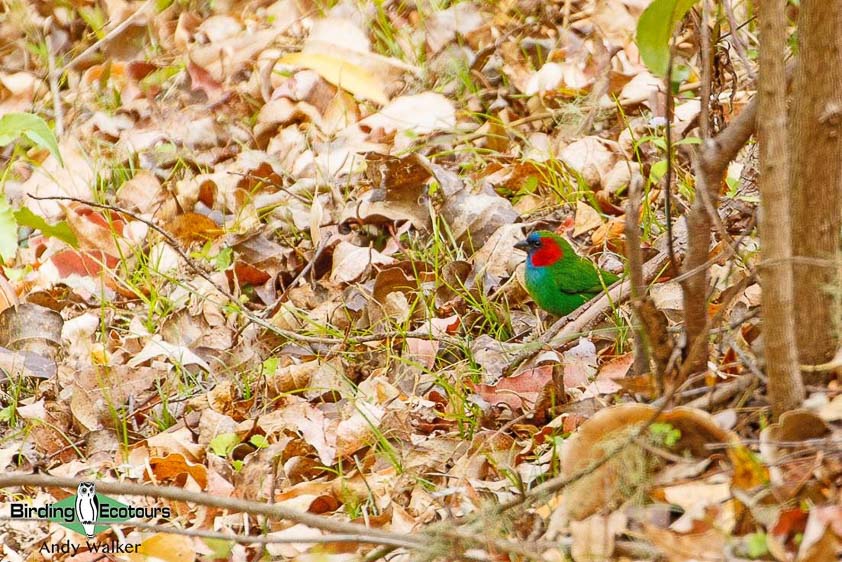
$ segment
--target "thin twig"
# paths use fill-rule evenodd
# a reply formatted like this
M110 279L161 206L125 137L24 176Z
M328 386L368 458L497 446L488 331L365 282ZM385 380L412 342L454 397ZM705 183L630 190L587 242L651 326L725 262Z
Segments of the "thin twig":
M645 439L638 438L634 440L634 444L640 447L646 451L654 455L669 461L679 463L696 463L697 460L675 454L654 445Z
M207 277L207 273L194 263L192 259L181 248L178 242L165 230L153 222L125 209L112 205L105 204L81 198L66 196L40 196L28 194L31 199L40 200L60 200L76 202L91 207L107 210L128 216L134 220L141 222L145 224L163 236L168 244L187 262L189 266L213 285L216 285L212 280Z
M317 544L354 543L379 544L391 549L400 548L416 548L416 543L395 537L394 544L389 544L390 539L380 538L372 538L365 534L329 534L320 536L311 534L288 535L282 537L242 535L196 529L187 529L166 525L155 524L132 520L124 523L116 523L109 521L95 521L96 525L133 528L148 530L167 534L232 541L241 544L285 544L294 543ZM28 517L24 518L5 516L0 516L0 521L15 521L50 522L50 519Z
M709 394L705 394L689 402L684 406L710 411L716 406L723 403L749 387L756 378L750 375L743 375L730 382L713 387Z
M59 79L62 73L56 71L54 50L52 33L48 33L45 38L46 47L48 62L48 78L51 94L53 101L53 112L55 133L56 137L61 138L64 134L64 115L59 86Z
M154 4L154 0L146 0L138 9L110 31L103 37L94 43L74 58L63 67L62 72L63 73L85 60L92 54L108 42L109 42L126 29L149 7Z
M108 494L151 497L185 502L255 515L263 515L274 519L294 521L313 528L333 533L365 537L364 541L373 544L399 545L403 547L416 548L424 544L423 538L409 535L389 532L296 510L282 505L274 505L234 498L217 496L201 492L193 492L181 488L145 485L121 482L96 481L97 491ZM11 473L0 476L0 489L24 486L47 488L66 488L75 489L86 479L58 477L40 473L36 474Z
M396 547L388 545L383 545L369 552L362 560L362 562L376 562L389 554L394 551Z
M665 80L666 110L666 117L665 134L667 166L665 177L664 198L664 208L666 224L667 245L672 273L677 273L679 270L674 248L672 217L672 190L674 170L674 160L672 136L672 126L674 115L674 100L672 92L673 61L673 48L670 44L667 72Z
M305 266L291 282L286 286L282 292L266 309L262 316L267 317L272 316L280 305L285 299L291 289L302 279L307 275L321 256L328 246L328 242L332 235L328 232L320 241L316 248L312 257Z
M729 22L730 34L733 39L733 46L744 67L749 78L754 81L755 77L755 73L752 65L747 56L746 49L741 38L737 32L739 28L736 19L733 8L733 4L732 0L723 0L726 16Z
M710 127L710 108L712 65L711 57L712 49L710 30L709 26L710 18L710 6L708 0L702 0L702 15L700 25L701 46L700 44L702 73L701 80L701 96L699 124L702 141L705 142L711 138Z

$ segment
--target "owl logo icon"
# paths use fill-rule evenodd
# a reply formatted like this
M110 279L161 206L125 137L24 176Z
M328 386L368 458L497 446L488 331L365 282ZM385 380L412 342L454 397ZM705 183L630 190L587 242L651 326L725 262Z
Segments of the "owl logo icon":
M78 486L77 491L77 495L75 504L76 518L82 526L88 539L92 539L94 536L95 525L98 518L99 510L99 503L95 493L95 486L94 482L81 482Z

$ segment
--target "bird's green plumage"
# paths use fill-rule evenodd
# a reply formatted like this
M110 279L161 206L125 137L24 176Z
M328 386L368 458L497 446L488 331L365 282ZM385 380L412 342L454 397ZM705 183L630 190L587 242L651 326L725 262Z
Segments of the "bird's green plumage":
M562 237L548 231L539 231L533 233L523 242L518 245L527 251L526 277L526 288L539 307L555 315L562 316L569 314L619 279L618 276L597 267L591 261L577 255L570 244Z

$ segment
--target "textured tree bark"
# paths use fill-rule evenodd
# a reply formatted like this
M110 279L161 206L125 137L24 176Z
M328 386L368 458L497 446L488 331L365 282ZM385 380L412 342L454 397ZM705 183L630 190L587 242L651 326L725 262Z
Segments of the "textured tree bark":
M842 43L842 0L802 0L798 24L799 61L793 80L794 98L789 129L792 152L789 174L792 195L790 209L792 232L793 275L795 287L795 326L800 362L807 364L823 363L831 357L837 345L839 326L834 324L839 315L839 284L840 232L842 225L842 51L839 47Z
M641 182L637 177L630 182L627 205L625 229L626 243L626 254L628 262L629 278L631 282L631 296L630 300L639 326L634 329L634 348L635 352L633 370L634 374L640 375L650 371L649 343L647 341L645 326L641 319L639 309L642 301L646 296L647 289L643 274L643 261L640 237L640 202Z
M713 224L708 205L715 211L718 201L719 188L727 167L754 132L757 118L757 101L755 97L744 110L727 127L714 137L704 140L694 162L697 196L687 216L688 248L682 275L693 273L682 283L686 341L684 372L690 373L702 372L707 368L708 352L709 324L707 312L708 272L704 265L708 259ZM676 386L684 381L672 381Z
M696 196L687 215L688 237L688 251L684 272L697 272L682 282L682 290L685 328L684 372L690 374L707 370L709 329L707 299L708 279L707 270L702 267L707 259L711 243L712 221L707 208L706 201L715 208L724 167L718 167L708 156L715 151L714 141L711 137L709 107L711 91L711 43L709 25L710 6L708 0L702 0L702 17L700 26L701 46L701 76L699 128L702 145L694 161ZM672 380L670 386L674 388L682 384L684 380Z
M781 2L764 2L759 7L760 37L760 71L758 83L758 131L760 170L759 186L761 195L759 228L761 241L761 261L759 273L762 290L763 338L769 398L775 418L787 411L800 406L804 398L804 390L798 363L793 312L793 284L791 256L791 233L789 211L789 154L787 150L786 75L784 59L786 47L786 24L785 5Z

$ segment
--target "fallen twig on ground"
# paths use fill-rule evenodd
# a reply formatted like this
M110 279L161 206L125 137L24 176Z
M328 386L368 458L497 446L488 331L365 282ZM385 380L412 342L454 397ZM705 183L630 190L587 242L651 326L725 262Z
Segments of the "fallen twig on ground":
M95 484L100 493L133 496L142 496L174 500L266 517L292 521L314 528L337 534L354 536L358 542L415 548L425 545L423 539L419 537L369 528L358 524L346 522L288 508L288 507L234 498L214 496L206 493L194 492L175 487L153 486L122 482L99 481ZM47 488L65 488L76 489L86 478L74 478L58 477L45 474L30 474L12 473L0 476L0 489L24 486Z

